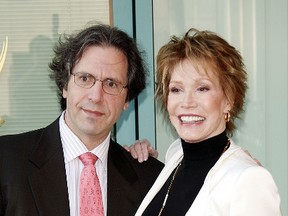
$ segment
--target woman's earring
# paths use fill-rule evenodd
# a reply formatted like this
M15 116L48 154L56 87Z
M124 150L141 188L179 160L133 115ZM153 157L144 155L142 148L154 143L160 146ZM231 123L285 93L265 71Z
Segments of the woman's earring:
M226 114L225 112L224 118L226 122L229 122L230 120L231 115L230 117L230 112L229 110Z

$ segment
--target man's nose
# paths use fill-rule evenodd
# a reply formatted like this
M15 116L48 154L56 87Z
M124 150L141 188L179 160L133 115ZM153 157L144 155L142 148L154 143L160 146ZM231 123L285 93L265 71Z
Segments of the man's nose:
M103 96L104 92L102 86L102 82L98 80L97 80L93 86L89 89L89 99L94 102L99 102L103 100Z

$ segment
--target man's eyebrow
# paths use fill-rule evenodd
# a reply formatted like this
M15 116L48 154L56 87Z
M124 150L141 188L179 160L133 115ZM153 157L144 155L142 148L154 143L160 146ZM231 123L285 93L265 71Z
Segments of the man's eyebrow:
M117 78L107 77L106 77L101 80L109 80L113 81L122 85L124 85L124 82L123 82Z

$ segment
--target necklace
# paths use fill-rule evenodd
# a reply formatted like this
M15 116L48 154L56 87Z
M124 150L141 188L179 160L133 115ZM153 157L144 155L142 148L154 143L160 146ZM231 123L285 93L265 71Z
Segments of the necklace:
M224 148L222 153L221 154L221 155L229 148L231 143L230 139L228 139L227 143Z
M158 216L162 216L161 215L165 207L167 199L168 199L171 188L174 181L177 173L182 163L182 160L177 166L175 170L170 183L165 196L162 206L158 214Z
M173 184L178 171L182 163L183 160L183 158L177 166L174 172L171 180L166 193L164 200L162 204L162 206L158 214L158 216L161 216L164 209L171 190ZM222 154L221 152L221 156L230 146L230 139L228 139L227 143L224 148Z

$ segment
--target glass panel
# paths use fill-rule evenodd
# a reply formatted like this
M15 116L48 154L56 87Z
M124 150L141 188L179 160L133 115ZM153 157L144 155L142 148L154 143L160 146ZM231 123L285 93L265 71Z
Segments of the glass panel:
M60 113L55 85L49 78L48 64L53 54L53 45L57 41L60 34L69 33L84 27L89 21L94 21L110 24L109 9L109 0L54 0L50 1L44 0L1 0L0 15L0 42L4 41L8 36L8 50L6 60L0 76L0 116L5 122L0 129L0 135L22 132L45 126L55 119Z

